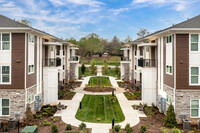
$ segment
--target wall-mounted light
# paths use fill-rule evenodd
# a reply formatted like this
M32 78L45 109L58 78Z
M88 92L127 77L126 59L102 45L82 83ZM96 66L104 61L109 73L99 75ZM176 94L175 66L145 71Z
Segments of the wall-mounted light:
M16 60L16 63L21 63L21 60Z

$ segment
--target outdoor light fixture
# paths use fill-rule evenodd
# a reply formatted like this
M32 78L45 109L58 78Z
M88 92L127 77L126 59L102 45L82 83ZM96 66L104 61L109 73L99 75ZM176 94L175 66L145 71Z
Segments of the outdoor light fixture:
M18 132L19 133L19 130L20 118L21 113L19 112L14 112L15 117L17 122Z

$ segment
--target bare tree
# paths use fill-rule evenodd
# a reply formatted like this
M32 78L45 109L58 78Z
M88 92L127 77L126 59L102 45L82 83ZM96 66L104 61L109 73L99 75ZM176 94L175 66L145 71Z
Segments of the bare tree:
M144 28L140 28L137 34L138 38L141 38L147 35L149 35L149 34L148 30Z
M126 43L131 43L132 41L132 39L129 34L126 39L123 41Z
M31 26L31 22L30 21L25 19L22 19L17 21L19 22L26 25Z

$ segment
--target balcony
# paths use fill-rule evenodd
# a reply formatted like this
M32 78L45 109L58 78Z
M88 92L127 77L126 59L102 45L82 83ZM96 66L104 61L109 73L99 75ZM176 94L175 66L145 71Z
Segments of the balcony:
M156 67L157 65L157 60L155 59L138 59L138 66L143 67Z
M70 61L79 61L79 57L77 56L72 56L71 58L70 56Z
M59 56L60 54L60 50L56 50L56 55Z
M121 61L130 61L129 57L121 57Z
M43 64L44 62L44 67L56 67L61 66L61 59L59 58L53 59L55 58L50 58L52 59L44 59L44 60Z

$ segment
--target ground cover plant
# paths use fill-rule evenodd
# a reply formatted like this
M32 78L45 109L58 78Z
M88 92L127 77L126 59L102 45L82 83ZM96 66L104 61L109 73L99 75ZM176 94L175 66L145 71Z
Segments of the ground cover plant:
M79 120L87 122L102 123L111 123L113 118L114 118L116 123L124 121L125 118L123 114L120 106L116 97L117 96L107 95L84 95L83 99L82 100L82 109L79 108L77 112L75 117Z
M141 100L141 92L133 92L135 93L129 92L124 92L123 94L125 95L128 100Z
M99 77L91 77L89 81L88 86L104 86L105 87L106 86L110 86L108 87L112 86L110 81L109 78L110 77L103 77L97 76Z

